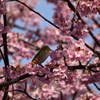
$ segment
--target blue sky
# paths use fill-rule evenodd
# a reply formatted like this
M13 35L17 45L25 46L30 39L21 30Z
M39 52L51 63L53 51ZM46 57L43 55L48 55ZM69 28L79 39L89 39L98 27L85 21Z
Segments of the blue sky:
M41 14L46 18L52 22L54 22L52 20L52 16L54 12L53 9L54 6L51 4L46 2L46 0L38 0L39 2L39 3L35 8L35 10ZM49 26L50 24L42 19L43 22L41 26L42 28L46 26Z

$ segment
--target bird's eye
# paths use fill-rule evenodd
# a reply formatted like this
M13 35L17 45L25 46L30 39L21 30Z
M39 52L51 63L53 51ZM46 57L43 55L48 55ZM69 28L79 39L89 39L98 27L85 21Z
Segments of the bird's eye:
M50 51L48 49L44 51L47 53Z

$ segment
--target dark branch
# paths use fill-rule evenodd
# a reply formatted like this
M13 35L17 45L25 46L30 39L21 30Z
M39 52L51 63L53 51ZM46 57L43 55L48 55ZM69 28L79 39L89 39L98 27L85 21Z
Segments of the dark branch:
M12 90L15 91L21 92L25 94L29 97L29 98L33 100L38 100L36 99L35 99L28 94L27 91L19 90Z
M70 9L75 13L76 13L77 17L78 15L79 20L81 20L83 24L87 25L86 24L85 21L84 21L78 12L69 0L62 0L66 2L67 2ZM89 32L91 36L92 37L99 47L100 47L100 43L99 42L92 32L88 26L88 28Z
M9 65L8 53L7 42L7 33L2 33L3 43L4 57L3 55L4 61L3 59L5 66L5 72L6 70L5 74L6 72L5 78L6 83L8 80L7 76L8 77L7 69ZM5 28L7 25L7 19L6 15L7 14L3 15L4 25ZM1 100L6 100L8 96L8 92L6 91L3 96L3 99ZM9 86L7 86L6 85L5 90L8 90L9 88Z
M74 94L73 92L72 99L72 100L76 100L75 99L78 93L77 90Z
M1 84L0 85L0 90L2 90L2 88L5 88L3 87L8 86L15 83L19 82L19 81L29 77L31 76L33 75L31 75L27 73L27 74L22 75L14 79L9 80L8 82L4 82Z
M83 69L88 69L92 71L91 69L94 68L100 67L100 63L95 63L97 64L91 64L87 66L85 65L83 65L79 66L81 65L75 66L68 66L69 71L70 70Z
M38 12L34 10L28 6L24 3L18 0L10 0L12 1L16 1L20 3L26 7L31 11L32 11L38 15L46 21L55 27L59 29L60 28L53 23L47 19Z
M7 33L3 33L2 35L3 41L3 45L4 49L3 47L4 51L4 62L6 67L9 66L8 54L7 43ZM4 26L7 26L7 22L6 15L3 16L4 20Z
M31 46L36 48L36 50L40 50L41 49L37 46L29 42L24 40L24 39L19 38L19 39L17 40L22 41L27 44Z

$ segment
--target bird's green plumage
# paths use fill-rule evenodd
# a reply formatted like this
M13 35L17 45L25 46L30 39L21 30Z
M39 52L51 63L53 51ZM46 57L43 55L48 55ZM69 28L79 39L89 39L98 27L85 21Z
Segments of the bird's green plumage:
M51 50L49 46L45 45L47 46L43 46L35 56L32 60L33 63L34 60L38 60L38 63L42 63L47 59L48 55Z

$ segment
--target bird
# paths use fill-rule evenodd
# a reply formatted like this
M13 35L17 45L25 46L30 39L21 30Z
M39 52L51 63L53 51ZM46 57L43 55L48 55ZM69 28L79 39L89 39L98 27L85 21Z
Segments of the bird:
M44 62L48 57L51 50L49 46L47 45L46 45L42 47L34 57L31 62L36 64L40 64Z

